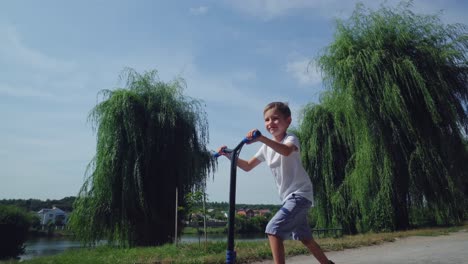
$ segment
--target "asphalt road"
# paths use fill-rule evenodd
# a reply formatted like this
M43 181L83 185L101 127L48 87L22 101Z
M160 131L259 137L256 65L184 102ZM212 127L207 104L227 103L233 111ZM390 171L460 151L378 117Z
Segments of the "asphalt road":
M465 230L447 235L431 237L420 236L398 239L394 242L390 242L379 245L332 252L326 252L326 255L337 264L343 263L350 264L368 264L372 263L387 264L446 264L468 264L468 230ZM293 264L318 263L313 256L303 255L301 256L291 257L286 259L286 263ZM263 261L256 264L268 264L273 263L272 261Z

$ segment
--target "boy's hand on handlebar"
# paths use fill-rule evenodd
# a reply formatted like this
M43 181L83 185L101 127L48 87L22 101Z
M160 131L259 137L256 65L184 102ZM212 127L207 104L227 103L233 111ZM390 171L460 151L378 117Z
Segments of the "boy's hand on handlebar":
M222 146L217 149L217 153L223 156L225 156L229 159L231 159L231 155L233 154L229 153L228 153L224 151L224 150L228 147L224 145Z
M261 134L258 129L252 129L247 133L246 137L249 141L245 143L249 144L257 142L261 136L262 135ZM260 136L256 136L259 135L261 135Z

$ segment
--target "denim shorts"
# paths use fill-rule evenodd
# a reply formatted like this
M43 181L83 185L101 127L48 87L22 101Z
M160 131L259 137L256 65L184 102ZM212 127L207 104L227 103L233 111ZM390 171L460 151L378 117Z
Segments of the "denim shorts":
M275 214L266 227L265 233L268 234L277 236L283 239L283 240L291 238L295 240L299 240L312 239L312 233L307 221L307 217L308 211L312 204L309 200L293 193L284 203L280 210Z

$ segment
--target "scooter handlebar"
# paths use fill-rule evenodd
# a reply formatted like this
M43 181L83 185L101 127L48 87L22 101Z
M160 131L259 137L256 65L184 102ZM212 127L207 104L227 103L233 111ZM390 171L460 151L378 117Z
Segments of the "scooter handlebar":
M260 131L258 131L258 130L254 132L252 139L244 138L241 142L241 144L250 142L251 141L262 135ZM220 150L222 151L220 152L227 153L232 153L234 150L228 148L224 148ZM213 155L214 158L217 158L222 155L218 152L214 152Z
M224 148L223 149L222 147L221 152L226 153L231 153L235 150L230 149L226 147ZM214 152L213 155L214 158L217 158L222 155L222 154L218 152Z
M248 139L247 137L242 140L243 143L247 143L257 138L262 135L260 131L256 130L253 135L252 139Z

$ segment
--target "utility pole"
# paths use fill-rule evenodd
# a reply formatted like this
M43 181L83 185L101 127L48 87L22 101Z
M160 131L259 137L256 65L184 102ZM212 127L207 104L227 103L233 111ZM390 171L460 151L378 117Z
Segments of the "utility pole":
M174 242L176 247L177 246L178 238L177 236L178 232L178 189L176 186L176 192L175 190L176 195L175 200L175 237Z
M205 245L205 251L207 248L207 227L206 218L207 220L206 213L206 187L205 188L204 186L203 193L203 205L204 223L204 227ZM206 186L206 178L205 180L205 186Z

